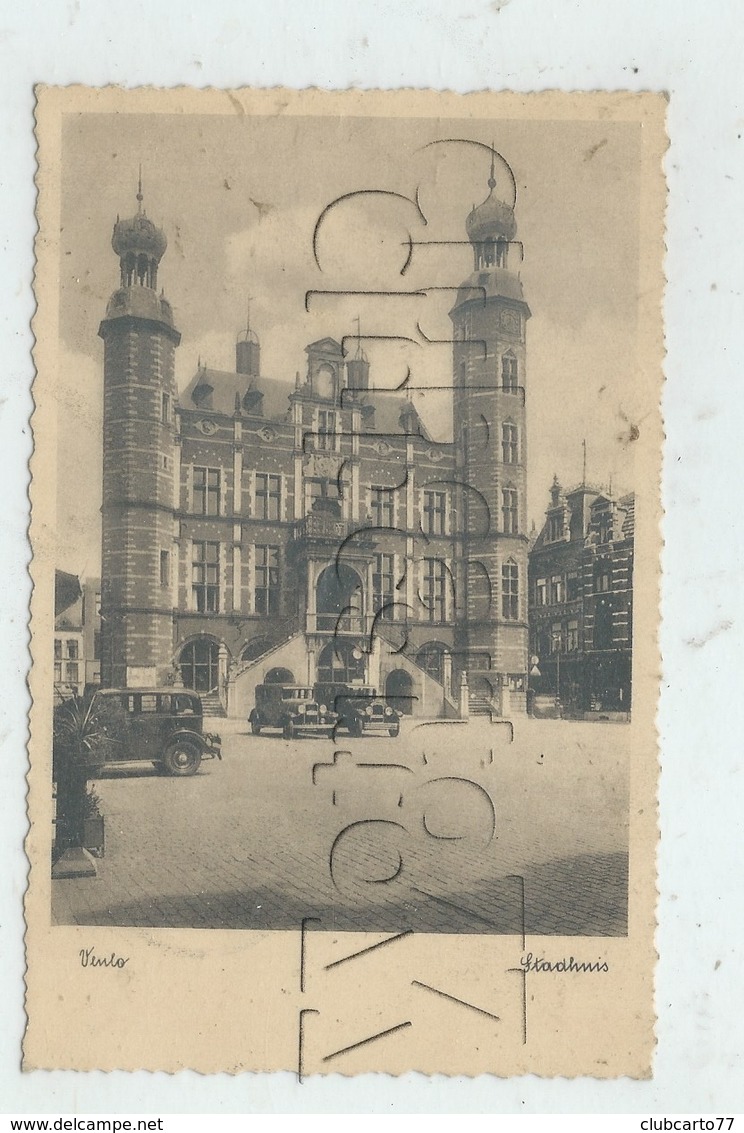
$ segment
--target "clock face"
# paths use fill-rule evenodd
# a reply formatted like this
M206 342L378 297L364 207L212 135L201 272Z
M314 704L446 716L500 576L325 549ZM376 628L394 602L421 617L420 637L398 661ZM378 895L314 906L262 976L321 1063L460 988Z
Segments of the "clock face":
M503 331L510 334L519 335L521 328L521 323L519 314L512 310L508 309L501 312L501 327Z

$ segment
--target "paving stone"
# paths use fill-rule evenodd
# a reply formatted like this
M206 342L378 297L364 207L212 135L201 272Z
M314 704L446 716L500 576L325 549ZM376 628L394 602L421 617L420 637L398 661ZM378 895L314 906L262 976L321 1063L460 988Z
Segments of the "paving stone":
M487 722L472 721L461 733L455 753L439 754L433 732L425 736L429 762L423 762L416 732L409 731L406 742L343 741L351 755L335 762L332 743L227 735L224 761L205 763L194 778L180 779L131 772L103 775L95 784L106 819L107 848L97 877L53 882L54 923L279 929L296 928L305 915L321 918L309 929L516 933L522 930L521 876L525 887L525 929L528 933L622 935L627 931L628 729L615 725L528 721L516 727L514 744L496 743ZM401 770L359 764L404 763L410 770L401 790ZM387 787L396 797L391 819L385 802Z

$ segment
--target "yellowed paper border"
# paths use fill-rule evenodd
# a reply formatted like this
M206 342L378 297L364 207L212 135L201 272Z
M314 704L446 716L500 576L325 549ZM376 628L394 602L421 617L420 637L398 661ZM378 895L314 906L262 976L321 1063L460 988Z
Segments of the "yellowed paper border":
M311 1073L419 1070L423 1073L649 1077L652 1057L657 764L655 718L659 679L658 626L659 491L662 433L659 404L663 347L660 307L663 291L664 97L648 94L477 94L462 96L429 92L207 91L41 89L36 130L39 141L36 350L33 479L33 646L29 856L32 874L26 900L29 1022L24 1047L25 1068L178 1070L186 1067L207 1073L287 1069ZM60 269L60 130L64 115L96 113L234 115L361 116L481 119L497 131L499 119L625 121L642 123L640 272L638 283L638 372L630 375L626 413L636 428L636 543L634 603L633 719L628 728L630 751L630 873L628 938L581 938L581 957L601 957L609 972L577 979L535 974L526 976L530 1040L523 1042L519 966L525 949L519 937L419 935L330 969L334 962L380 941L380 934L308 934L303 964L300 931L251 932L51 926L49 856L52 813L50 784L53 591L56 545L55 469L57 444L56 403ZM79 950L93 947L97 954L127 956L123 971L82 969ZM529 951L558 958L577 952L577 938L529 940ZM447 989L485 1011L471 1013L421 989L421 984ZM487 1012L513 1021L498 1030ZM385 1032L385 1041L365 1044L362 1040Z

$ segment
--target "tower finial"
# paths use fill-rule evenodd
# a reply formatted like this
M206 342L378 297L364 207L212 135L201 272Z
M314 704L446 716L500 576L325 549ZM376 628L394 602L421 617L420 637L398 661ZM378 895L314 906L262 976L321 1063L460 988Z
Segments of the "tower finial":
M142 213L143 192L142 191L142 166L140 162L139 166L138 191L136 197L138 204L138 215Z
M357 325L357 345L356 358L361 359L362 355L361 344L361 324L360 317L358 314L354 320Z
M587 456L587 452L586 439L583 439L582 443L583 449L583 462L582 483L582 487L586 487L586 476Z
M496 187L495 172L495 145L492 140L491 147L491 159L490 176L488 180L488 187L492 190Z

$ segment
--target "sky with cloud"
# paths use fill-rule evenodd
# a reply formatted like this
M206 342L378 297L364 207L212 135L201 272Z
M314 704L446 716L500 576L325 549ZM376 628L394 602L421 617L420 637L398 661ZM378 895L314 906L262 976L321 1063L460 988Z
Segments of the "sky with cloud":
M103 343L96 335L109 296L118 284L118 264L110 244L113 222L135 212L138 166L142 163L146 211L169 238L159 277L182 335L175 368L180 389L192 378L199 358L216 369L233 369L235 340L247 317L261 338L263 374L291 384L305 365L304 347L317 337L354 335L358 315L364 335L395 335L416 340L398 345L365 342L374 386L393 388L411 371L410 385L445 388L451 380L451 347L424 341L450 338L453 291L441 290L394 299L313 295L305 307L307 291L368 290L423 292L426 287L455 288L473 269L464 224L468 211L486 196L489 159L481 144L493 141L515 173L518 238L525 245L521 276L529 305L527 386L530 519L540 524L554 471L567 487L581 479L583 438L587 440L589 480L625 491L634 487L629 431L638 383L637 329L640 126L604 121L498 121L324 117L85 113L67 116L63 127L60 235L60 317L58 451L58 566L93 577L99 569ZM427 392L421 408L433 435L445 435L447 393ZM328 212L318 231L314 258L313 236L319 216L336 197L371 189L390 192L348 199ZM508 171L497 161L497 194L510 195ZM409 237L418 242L404 276ZM474 140L482 146L446 142L442 139Z

